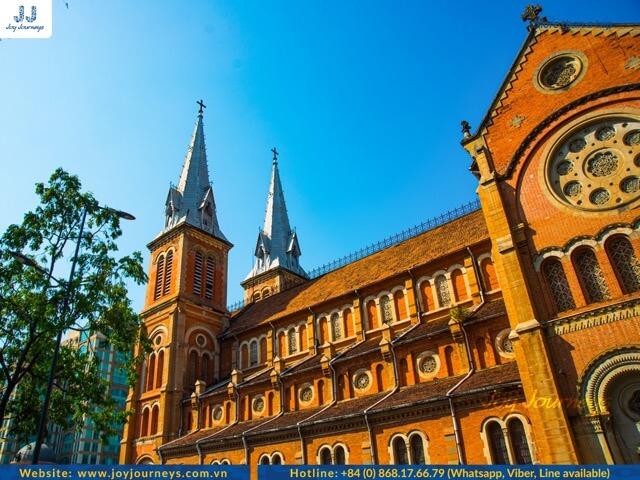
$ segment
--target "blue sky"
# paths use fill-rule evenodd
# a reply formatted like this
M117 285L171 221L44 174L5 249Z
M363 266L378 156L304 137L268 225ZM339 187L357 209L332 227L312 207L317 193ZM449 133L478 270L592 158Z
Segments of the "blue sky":
M297 228L302 252L301 263L307 271L475 199L475 180L467 170L471 160L459 144L461 119L477 126L527 35L526 25L520 18L527 1L477 2L286 0L259 1L213 0L135 2L118 0L85 2L54 0L53 37L47 40L1 40L0 50L2 62L0 136L4 207L0 211L0 232L36 206L33 184L46 180L58 165L77 175L101 203L133 213L138 220L124 225L121 251L142 250L148 263L146 245L162 229L164 203L170 182L177 183L201 98L207 106L204 118L209 165L221 229L233 244L229 267L229 303L243 298L239 284L251 269L256 236L263 220L274 145L280 153L279 163L291 224ZM543 15L554 21L625 23L640 21L639 0L618 0L613 8L592 0L545 1ZM143 306L144 288L133 288L130 295L138 311Z

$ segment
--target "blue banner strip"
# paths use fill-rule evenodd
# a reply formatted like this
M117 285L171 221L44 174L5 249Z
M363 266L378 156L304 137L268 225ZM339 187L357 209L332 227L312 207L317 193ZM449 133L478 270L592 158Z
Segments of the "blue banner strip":
M179 480L191 479L204 480L245 480L249 479L249 466L209 465L195 465L191 466L181 465L168 465L162 466L150 465L5 465L0 465L0 480L79 480Z
M474 466L422 465L377 466L369 465L337 466L310 466L306 465L286 466L258 466L258 480L305 480L309 479L362 480L428 479L443 480L487 479L492 480L585 480L640 479L640 465L636 466L614 465L610 466L600 465L553 466L543 465L509 466Z

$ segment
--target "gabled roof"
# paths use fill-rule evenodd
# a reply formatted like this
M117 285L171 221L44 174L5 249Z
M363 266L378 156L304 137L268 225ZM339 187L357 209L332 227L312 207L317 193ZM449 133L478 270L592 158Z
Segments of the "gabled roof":
M224 335L236 334L277 320L298 312L308 313L308 309L347 294L351 294L356 290L405 272L411 269L488 239L488 233L482 211L476 211L428 231L333 271L248 306L239 312L232 318L230 327Z
M465 145L482 136L497 136L506 138L503 142L495 138L490 139L492 156L497 172L508 176L507 169L514 159L516 149L526 141L530 141L535 128L552 116L575 103L586 101L593 92L594 83L601 90L640 81L637 67L627 66L637 54L638 38L640 34L640 25L628 24L597 24L550 22L545 19L533 22L525 39L490 106L474 132L465 136L461 143ZM582 66L591 73L589 82L581 81L557 94L545 93L536 88L534 78L545 61L559 52L584 52L588 65ZM628 49L627 58L621 59L614 55L603 55L606 46L611 46L614 36L617 44L624 43L629 45L618 45L618 49ZM531 102L537 103L542 108L530 109Z

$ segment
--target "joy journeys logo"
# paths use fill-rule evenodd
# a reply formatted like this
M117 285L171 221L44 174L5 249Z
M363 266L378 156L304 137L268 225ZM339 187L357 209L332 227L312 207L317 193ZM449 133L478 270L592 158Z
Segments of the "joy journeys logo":
M0 0L0 38L50 38L52 34L52 0Z

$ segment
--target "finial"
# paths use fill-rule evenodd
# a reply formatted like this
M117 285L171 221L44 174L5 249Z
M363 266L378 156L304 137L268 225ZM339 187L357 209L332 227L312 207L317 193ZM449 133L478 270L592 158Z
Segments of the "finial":
M204 113L203 112L203 108L206 108L206 104L205 106L202 100L201 100L196 103L200 106L199 113L200 114Z
M463 120L461 123L463 136L465 139L470 137L470 124L466 121Z
M277 165L277 157L279 154L276 149L276 147L275 147L270 151L272 151L274 155L273 158L273 164Z
M542 7L539 4L535 6L529 3L525 8L525 12L521 15L522 21L529 21L531 26L532 25L540 20L539 15L542 11Z

